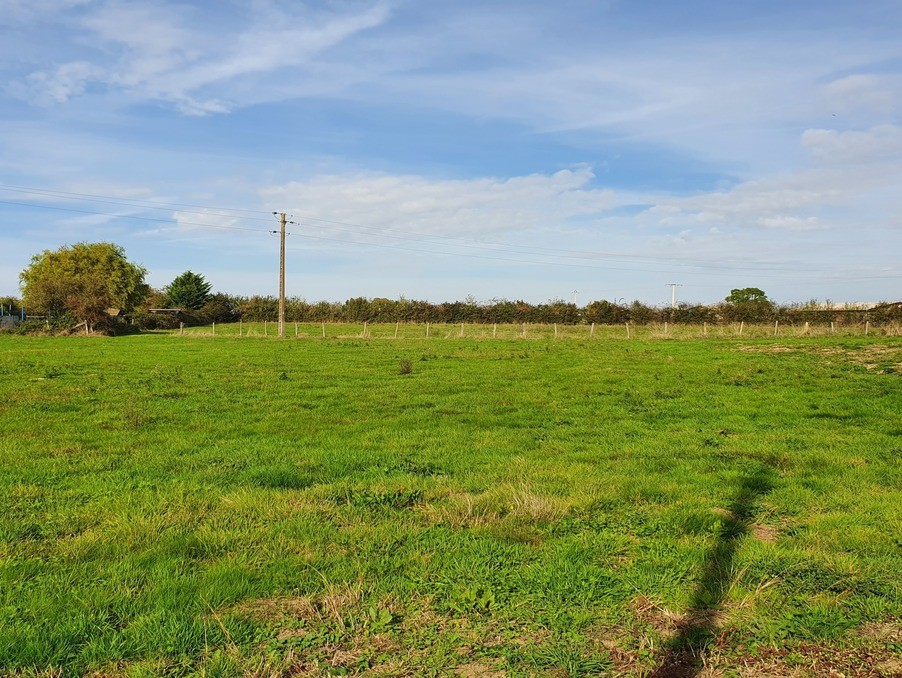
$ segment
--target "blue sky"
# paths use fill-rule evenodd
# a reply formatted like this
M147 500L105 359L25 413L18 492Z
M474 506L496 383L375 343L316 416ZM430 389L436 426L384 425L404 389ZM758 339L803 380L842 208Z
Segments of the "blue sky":
M902 298L902 3L894 0L768 2L589 1L233 0L176 3L162 0L0 0L0 295L17 293L18 273L38 251L80 241L115 241L149 270L149 283L161 288L186 268L204 274L220 292L275 294L279 246L272 211L289 212L287 292L313 300L368 296L450 299L638 299L655 304L670 302L669 282L680 283L679 299L712 303L735 287L758 286L778 301L871 301Z

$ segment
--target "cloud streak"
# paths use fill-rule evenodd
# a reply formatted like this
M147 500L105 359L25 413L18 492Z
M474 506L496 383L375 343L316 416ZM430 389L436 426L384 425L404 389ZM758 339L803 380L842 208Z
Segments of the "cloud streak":
M270 7L265 11L255 13L250 26L237 26L215 33L200 27L191 27L187 10L171 5L111 1L92 9L80 22L85 38L103 51L96 61L82 60L63 63L52 69L32 72L13 91L38 103L64 103L72 97L83 94L92 84L124 92L133 98L169 102L188 115L223 113L252 102L240 96L248 91L241 79L265 76L288 70L303 72L312 67L314 58L359 33L382 24L391 15L387 4L374 4L362 12L338 14L285 13ZM114 63L108 63L107 53L117 54Z

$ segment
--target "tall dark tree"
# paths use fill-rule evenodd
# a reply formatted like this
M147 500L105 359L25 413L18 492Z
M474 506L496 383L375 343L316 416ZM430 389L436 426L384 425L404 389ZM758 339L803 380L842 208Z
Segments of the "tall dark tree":
M206 304L211 295L212 285L206 281L204 277L189 270L176 277L165 289L167 304L172 307L176 307L185 310L197 310Z

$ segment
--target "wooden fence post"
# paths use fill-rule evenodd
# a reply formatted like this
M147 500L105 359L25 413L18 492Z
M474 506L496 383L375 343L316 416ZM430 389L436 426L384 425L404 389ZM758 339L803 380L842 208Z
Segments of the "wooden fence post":
M183 331L184 329L184 323L182 322L180 322L180 335L181 337L184 333ZM87 329L87 324L86 326L86 331Z
M594 338L595 328L595 324L594 321L591 325L590 334L590 338Z
M628 321L626 324L625 322L626 329L627 339L630 339L630 329Z
M212 324L212 335L215 339L216 331L216 324L214 321Z
M496 338L497 332L497 323L493 323L493 338Z

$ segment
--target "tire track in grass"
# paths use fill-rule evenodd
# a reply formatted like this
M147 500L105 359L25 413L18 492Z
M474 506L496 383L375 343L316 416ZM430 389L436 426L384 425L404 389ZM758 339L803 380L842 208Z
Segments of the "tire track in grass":
M692 678L702 671L708 647L715 639L720 626L723 603L732 584L733 561L743 539L752 532L752 526L759 499L773 489L773 470L766 466L762 466L743 478L731 505L723 514L723 523L715 545L707 557L689 609L679 624L678 632L668 645L659 667L651 674L651 678Z

